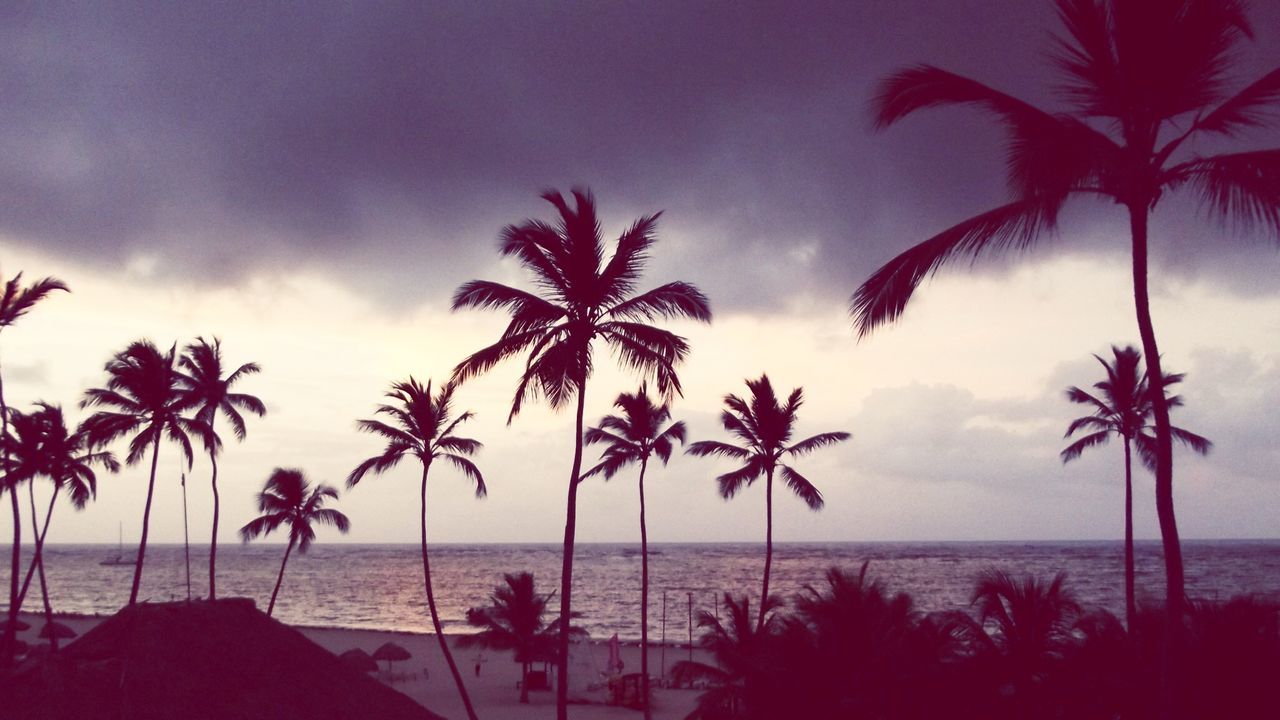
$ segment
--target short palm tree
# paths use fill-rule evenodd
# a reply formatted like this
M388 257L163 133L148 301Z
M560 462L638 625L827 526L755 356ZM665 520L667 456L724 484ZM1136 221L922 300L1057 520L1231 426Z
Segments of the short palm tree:
M22 273L20 272L5 283L0 300L0 333L12 326L39 302L57 290L69 292L67 286L60 280L50 277L43 278L26 287L22 286ZM19 590L18 583L21 559L21 524L20 507L16 491L16 483L7 478L0 479L0 494L6 490L10 492L13 526L11 549L11 564L8 618L0 648L0 664L7 667L12 659L12 649L15 638ZM8 434L9 414L3 391L3 374L0 372L0 438ZM7 450L0 450L0 459L7 467Z
M1131 345L1122 349L1112 346L1114 361L1110 363L1096 355L1108 378L1095 384L1097 396L1074 386L1067 389L1066 394L1069 401L1092 407L1093 413L1071 421L1064 437L1070 438L1079 431L1090 431L1073 442L1059 454L1064 463L1077 459L1085 449L1108 442L1112 435L1123 437L1125 469L1125 558L1126 626L1132 628L1136 617L1135 576L1133 536L1131 445L1137 443L1140 456L1148 469L1155 469L1155 439L1151 433L1152 393L1146 373L1141 370L1141 353ZM1171 431L1175 439L1202 455L1210 450L1213 443L1201 436L1171 425ZM1182 381L1184 374L1165 374L1164 388ZM1181 397L1175 396L1165 400L1171 408L1182 405Z
M621 393L613 404L621 411L621 415L608 415L602 419L599 426L588 428L583 441L588 445L600 443L606 446L600 463L585 473L583 478L602 473L607 481L622 469L636 463L640 465L638 484L640 504L641 569L641 602L642 608L641 637L641 693L645 719L651 717L647 652L648 624L647 620L649 576L648 567L646 513L644 480L649 458L654 455L665 465L669 460L675 442L685 443L686 429L682 421L663 426L671 417L669 404L656 405L649 397L646 386L642 385L637 393Z
M76 509L81 510L96 496L96 476L93 466L100 465L111 472L117 472L120 466L111 452L93 452L83 432L69 432L60 406L39 402L31 413L13 413L12 433L4 440L10 445L13 468L18 477L25 477L30 489L37 476L44 475L55 485L42 524L38 526L34 520L37 515L34 492L30 493L33 526L34 554L18 596L19 610L24 600L34 573L38 572L47 622L52 622L52 611L44 569L43 549L56 501L60 495L66 494ZM56 638L51 638L51 643L56 650Z
M529 703L529 672L533 663L541 661L546 662L556 656L556 626L549 626L544 619L552 595L541 595L536 590L533 575L527 572L517 574L504 574L504 585L497 586L491 596L491 606L468 611L467 622L480 631L474 634L460 636L457 643L462 647L478 646L497 650L512 651L515 661L522 664L520 703Z
M206 422L182 415L193 407L182 391L188 382L177 367L176 344L164 353L149 340L138 340L114 356L105 366L108 377L105 387L87 390L80 406L110 408L97 411L80 426L93 447L100 448L122 437L131 436L126 463L132 466L141 461L150 446L152 458L140 539L129 603L136 604L144 564L159 450L162 438L167 438L179 445L188 469L194 461L190 436L204 437L210 430Z
M271 617L282 582L288 558L296 546L300 554L305 554L316 537L313 524L332 525L345 535L350 529L350 520L341 511L323 507L327 499L338 499L338 491L324 483L312 487L300 469L275 468L268 478L263 489L258 495L258 509L262 514L240 529L241 538L245 542L267 535L283 525L288 527L289 541L271 597L267 614Z
M215 338L210 342L201 337L185 348L180 364L185 371L186 385L183 390L187 403L197 409L195 417L209 426L210 432L203 438L211 463L211 485L214 499L209 564L209 599L216 599L216 563L220 505L217 458L222 442L215 429L215 421L220 414L227 419L237 440L242 441L246 438L246 428L242 412L251 413L263 417L267 411L261 400L253 395L231 391L232 387L243 377L260 372L258 363L245 363L224 377L219 338Z
M1055 64L1062 78L1054 87L1068 102L1068 112L1050 113L976 81L926 64L908 68L885 78L873 103L877 127L887 127L921 109L968 104L995 116L1010 133L1006 166L1012 196L1008 203L957 224L895 257L874 273L852 296L852 311L862 334L900 316L918 284L951 260L1031 248L1045 231L1052 231L1067 200L1077 197L1108 199L1126 209L1130 232L1135 310L1144 352L1152 377L1163 377L1148 293L1148 220L1159 201L1179 190L1190 190L1214 219L1280 236L1280 148L1204 156L1191 153L1196 139L1211 146L1268 123L1268 112L1280 99L1280 68L1233 94L1227 94L1227 80L1242 41L1253 36L1242 2L1235 0L1055 0L1067 33L1055 38ZM1167 402L1159 393L1152 399L1156 464L1156 505L1164 549L1169 627L1179 627L1184 599L1184 572L1173 503L1172 436Z
M776 644L781 624L776 613L781 604L776 597L769 597L760 609L759 616L764 622L752 622L748 596L735 598L727 592L723 598L725 621L705 610L698 613L697 625L704 630L698 643L712 654L716 662L714 666L692 660L677 662L671 673L681 680L709 680L709 688L699 696L697 706L686 720L715 720L726 717L739 717L739 713L748 718L781 717L783 713L773 713L770 706L789 701L789 694L785 689L772 687L779 674L774 666L777 654Z
M470 411L454 416L452 402L455 385L447 382L433 395L430 381L424 387L411 376L408 381L395 383L387 396L393 399L393 404L380 405L375 412L391 419L390 423L375 419L358 420L358 428L386 440L387 444L382 453L366 459L351 472L347 479L347 488L354 488L368 472L380 474L394 467L407 457L415 457L422 466L420 499L421 547L427 603L437 639L452 674L469 717L475 720L475 711L449 647L440 622L432 585L426 531L426 496L428 477L433 462L439 460L452 465L474 483L476 498L486 497L487 489L481 473L469 458L482 448L481 442L453 434L459 425L474 416Z
M605 263L605 247L592 195L588 191L574 190L575 208L554 190L542 196L556 208L560 220L555 224L533 219L503 230L500 251L503 256L514 256L533 276L539 295L491 281L469 281L454 293L453 308L506 309L512 318L499 341L467 357L454 371L454 380L463 381L481 374L505 360L528 352L528 359L513 400L509 421L516 416L525 400L543 397L556 410L576 400L575 451L568 483L561 580L560 621L567 628L570 618L577 487L581 481L586 385L593 369L592 340L601 339L625 366L655 380L658 392L667 398L681 391L675 368L689 354L686 339L648 323L661 319L688 318L709 323L711 314L707 299L694 285L676 281L635 295L635 286L654 241L658 215L641 217L619 237L612 257ZM561 634L557 678L557 719L567 720L568 664L568 634Z
M758 379L745 381L751 394L749 400L730 394L723 399L727 408L721 413L723 428L741 441L742 446L716 441L701 441L691 444L685 452L698 457L719 456L741 462L741 467L717 478L720 494L727 500L761 477L766 479L766 555L761 596L761 610L767 605L772 559L773 500L773 484L775 473L779 474L783 482L815 512L825 505L821 494L811 482L783 461L784 456L797 457L851 438L849 432L826 432L792 443L798 411L803 403L803 388L795 388L784 403L780 402L766 374ZM757 622L763 624L765 616L762 611Z

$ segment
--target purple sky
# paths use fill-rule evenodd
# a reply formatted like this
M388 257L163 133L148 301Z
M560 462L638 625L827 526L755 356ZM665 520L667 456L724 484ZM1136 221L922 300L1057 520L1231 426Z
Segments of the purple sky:
M365 344L435 326L454 288L474 276L521 280L494 252L501 226L546 212L536 193L583 183L596 191L610 233L640 214L666 211L648 284L686 278L707 291L721 321L704 333L692 373L708 382L685 402L712 435L718 397L764 369L811 390L815 431L847 428L856 440L821 467L867 479L884 517L845 516L793 533L814 539L896 537L1027 537L1046 527L1034 517L1003 526L982 516L1015 475L1064 473L1054 456L1064 417L1061 387L1094 381L1093 353L1136 337L1125 292L1123 221L1113 205L1080 206L1057 241L1022 263L989 263L945 297L937 282L892 333L939 362L894 360L892 338L857 344L842 311L849 295L878 265L909 245L1004 198L1000 137L989 121L961 109L929 113L873 134L866 109L875 81L904 64L928 61L1053 108L1046 53L1056 21L1049 1L905 0L893 3L305 3L10 3L0 10L0 253L4 273L59 274L77 287L44 322L34 314L4 355L14 403L45 397L71 406L111 352L141 334L164 341L218 332L236 360L309 353L314 376L264 374L252 388L273 406L270 449L252 434L245 452L244 495L276 464L306 464L306 458L279 458L278 447L315 442L315 418L288 414L292 400L327 393L353 370L323 372L337 358L310 335L267 349L233 333L281 339L281 331L251 319L309 312L346 297L352 325L317 330ZM1234 237L1196 219L1194 207L1172 198L1156 222L1157 312L1194 296L1205 301L1167 314L1171 361L1188 372L1186 421L1220 442L1200 475L1244 482L1217 507L1186 510L1200 535L1276 535L1279 495L1269 447L1280 427L1268 398L1280 398L1280 344L1274 331L1280 261L1274 241ZM549 442L565 421L546 414L506 429L495 417L487 440L495 467L520 466L503 445L526 442L547 461L540 521L505 539L555 539L564 449ZM836 364L883 352L884 373L832 382L824 371L750 346L766 327L813 330L801 339ZM380 388L404 373L440 376L474 346L444 341L436 360L375 363L349 403L329 407L346 425L372 408ZM1255 41L1239 59L1241 80L1257 78L1280 58L1280 3L1254 3ZM755 538L755 508L736 508L704 531L670 519L668 539ZM954 358L988 327L1013 333L1032 306L1042 327L1002 352ZM349 432L325 446L348 443L316 472L335 483L375 445ZM1006 282L1010 296L987 307L984 323L965 335L959 298L986 298L987 282ZM93 514L89 529L62 538L110 539L132 496ZM1114 523L1048 524L1052 536L1108 537ZM998 453L1013 426L1032 437L1025 464ZM495 380L476 405L498 416L511 387ZM1059 333L1048 328L1096 304L1108 316ZM495 318L450 319L482 341L498 332ZM1241 140L1241 149L1280 145L1276 127ZM680 473L710 481L715 464L682 459ZM129 319L107 329L95 314L114 300ZM356 535L367 540L412 538L411 525ZM1102 483L1084 506L1110 509L1112 484ZM102 331L71 341L52 333L87 323ZM1079 476L1113 469L1108 457L1081 462ZM593 390L601 415L622 383ZM75 366L45 357L55 347L86 360ZM587 539L628 539L605 522ZM1029 493L1010 512L1040 512ZM717 498L697 498L709 515L725 509ZM940 487L895 489L908 476ZM474 539L463 524L443 539ZM1253 397L1235 396L1240 383L1255 383Z

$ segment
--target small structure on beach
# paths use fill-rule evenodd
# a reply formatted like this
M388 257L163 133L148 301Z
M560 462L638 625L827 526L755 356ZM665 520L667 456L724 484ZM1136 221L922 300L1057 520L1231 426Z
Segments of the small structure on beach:
M371 658L376 661L384 661L388 662L388 671L390 678L394 681L393 663L397 661L406 661L412 658L412 654L408 650L393 642L388 641L375 650Z
M190 720L261 717L282 720L351 720L362 717L383 720L440 720L438 716L397 691L356 670L296 630L268 617L247 598L207 601L143 604L127 607L91 629L63 649L0 680L5 720L68 720L92 717L126 717L141 720L181 717Z
M379 669L377 661L362 649L357 648L346 651L339 655L339 659L348 667L353 670L364 673L375 672Z

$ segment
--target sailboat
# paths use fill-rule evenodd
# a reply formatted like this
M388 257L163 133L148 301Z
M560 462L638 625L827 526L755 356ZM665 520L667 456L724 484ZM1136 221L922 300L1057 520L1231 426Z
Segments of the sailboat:
M119 541L118 550L115 556L104 560L100 561L100 566L129 566L135 564L135 560L129 559L124 556L122 523L120 523L119 532Z

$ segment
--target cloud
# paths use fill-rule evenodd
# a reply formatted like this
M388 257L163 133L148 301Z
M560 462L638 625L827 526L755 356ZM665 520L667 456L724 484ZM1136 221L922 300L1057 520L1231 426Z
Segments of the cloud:
M865 105L877 78L908 62L930 62L977 76L1035 101L1044 101L1044 36L1026 29L1054 27L1050 3L1003 2L981 5L918 0L893 4L752 5L532 5L449 3L175 5L171 3L24 4L5 9L0 84L7 99L0 121L0 188L7 198L0 233L113 272L147 259L160 280L178 284L234 284L261 272L325 271L386 303L438 302L464 278L491 272L494 239L503 224L548 211L534 196L543 187L590 183L614 229L643 213L666 210L655 275L699 267L698 281L724 307L773 308L800 294L838 303L880 263L911 244L1002 199L999 138L988 122L962 111L930 114L880 135L869 132ZM1087 211L1066 245L1092 252L1123 235L1122 220L1110 208L1104 221ZM1251 74L1275 46L1280 10L1254 7L1259 39L1244 60ZM1167 263L1191 274L1211 255L1202 239L1179 234ZM1212 263L1256 268L1259 249L1224 252L1215 246Z

